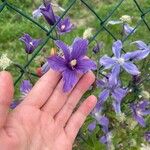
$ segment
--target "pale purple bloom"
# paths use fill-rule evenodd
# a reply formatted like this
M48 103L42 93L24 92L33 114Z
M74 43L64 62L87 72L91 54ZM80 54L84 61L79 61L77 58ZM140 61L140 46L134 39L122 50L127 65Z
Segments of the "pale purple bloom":
M132 27L128 25L130 24L124 24L123 26L124 30L124 34L127 35L131 34L136 32L136 30Z
M20 87L20 91L22 95L22 98L25 98L31 90L32 89L32 85L29 80L23 80Z
M74 27L74 25L70 22L70 18L68 17L64 19L61 19L57 25L57 28L58 34L62 35L63 34L70 32ZM57 21L59 18L60 17L57 17Z
M88 40L83 39L79 38L76 38L73 43L71 47L67 46L66 44L59 40L55 42L58 48L62 50L64 54L64 57L59 56L57 55L51 56L48 60L50 67L54 70L59 71L62 73L64 84L63 88L64 92L71 90L76 83L77 81L77 74L84 74L91 69L94 70L96 69L96 65L95 62L89 59L85 58L88 46Z
M138 103L135 103L131 104L131 108L133 116L133 117L141 126L145 127L146 125L144 118L144 116L150 114L150 102L146 100L143 100Z
M119 40L115 41L112 47L112 50L114 54L114 58L113 56L112 58L107 56L107 55L102 57L99 62L101 62L99 63L105 67L105 69L109 69L112 68L112 73L110 77L112 82L117 82L118 78L121 68L122 68L130 74L133 75L138 75L140 73L137 67L136 68L136 64L135 66L132 61L129 60L133 57L134 52L130 52L125 54L121 54L121 51L123 47L122 42Z
M10 105L10 109L15 109L22 101L27 95L31 90L32 89L32 85L29 80L23 80L20 86L21 98L20 100L14 100Z
M150 131L147 132L146 131L144 136L146 141L149 142L150 142Z
M117 114L121 113L121 105L122 99L126 96L127 92L127 89L124 89L120 87L120 83L118 80L117 85L115 82L111 82L110 79L110 75L107 79L106 77L101 80L97 80L97 86L101 88L102 90L102 91L99 95L99 104L100 102L102 106L103 104L106 100L107 100L109 96L112 96L114 100L113 102L113 106L115 111Z
M20 39L23 43L24 41L26 53L31 54L39 45L40 43L41 45L41 39L34 39L28 34L23 34L25 35L20 38Z
M46 63L41 67L42 75L49 71L50 67L49 63L46 61Z
M99 42L101 43L96 43L96 44L93 49L93 51L95 54L99 52L102 48L103 46L103 42Z
M51 25L54 25L56 22L56 18L51 5L50 3L45 3L44 5L46 6L44 8L40 8L41 12L45 18L47 22Z

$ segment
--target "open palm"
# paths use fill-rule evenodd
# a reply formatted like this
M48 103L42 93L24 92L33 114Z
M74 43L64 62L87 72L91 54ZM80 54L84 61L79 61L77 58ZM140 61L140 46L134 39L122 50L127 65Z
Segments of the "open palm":
M13 97L13 84L12 79L10 74L6 72L1 72L0 75L0 146L1 150L64 150L71 150L75 138L80 128L84 122L87 116L96 104L96 100L95 96L91 96L86 99L77 110L73 114L73 111L79 101L83 95L93 82L94 82L95 78L92 72L89 72L82 76L80 76L78 81L74 88L68 93L64 93L62 89L63 82L59 73L51 70L41 78L39 80L25 99L12 111L8 112L11 101Z

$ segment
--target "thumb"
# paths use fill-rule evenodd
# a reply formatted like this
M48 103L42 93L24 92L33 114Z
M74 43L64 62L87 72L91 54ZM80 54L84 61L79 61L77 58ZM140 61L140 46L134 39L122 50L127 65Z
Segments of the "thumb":
M3 71L1 72L0 73L0 127L1 129L4 125L6 120L7 114L8 113L10 104L13 97L14 88L13 85L13 81L11 76L10 73L6 72L7 71Z

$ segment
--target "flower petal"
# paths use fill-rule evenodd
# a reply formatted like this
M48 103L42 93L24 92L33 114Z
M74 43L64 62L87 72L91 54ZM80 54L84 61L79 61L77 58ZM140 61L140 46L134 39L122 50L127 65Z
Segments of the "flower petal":
M87 51L88 45L88 40L80 38L75 38L75 39L72 46L71 59L78 59L85 56Z
M109 79L109 84L111 88L112 86L112 88L116 86L118 84L118 80L120 72L120 66L121 65L118 64L114 65L114 67L112 69Z
M63 51L65 59L68 61L70 60L70 52L69 48L66 44L59 40L58 40L56 41L55 42L55 43L59 49L61 49Z
M148 48L147 44L146 44L142 41L139 40L139 41L132 42L131 44L136 44L137 47L141 50L146 50Z
M114 61L111 57L105 56L104 56L101 58L100 59L99 63L105 67L105 69L109 69L110 68L116 63L115 60Z
M102 104L106 101L109 96L110 91L106 89L102 91L99 95L99 102Z
M132 62L125 62L122 66L129 74L136 75L140 74L140 73L137 67L136 68L136 64L135 66Z
M143 117L139 115L135 115L133 116L136 121L143 127L147 126L146 125L145 121Z
M150 50L136 50L138 51L130 52L126 53L124 56L124 57L126 61L129 60L136 61L141 60L145 58L149 55L150 51Z
M106 87L106 82L105 82L102 80L98 80L96 81L97 87L103 88Z
M66 70L62 73L63 77L64 84L63 88L64 92L67 92L71 90L75 85L77 81L77 73L74 71L67 69L69 70Z
M67 68L65 63L66 63L64 59L61 57L57 56L53 56L47 59L47 60L49 64L50 68L52 68L54 70L59 71L63 71Z
M27 94L31 91L32 87L32 85L29 80L23 80L23 82L21 84L20 88L20 92L23 94Z
M120 101L124 98L127 92L127 90L121 88L117 88L113 90L115 91L112 92L112 96L115 100L119 102Z
M77 63L76 70L81 73L85 73L90 70L96 70L97 66L96 68L96 63L93 61L89 59L78 59Z
M122 42L121 40L117 40L117 41L113 43L112 50L115 56L115 57L120 58L121 54L121 51L123 47Z

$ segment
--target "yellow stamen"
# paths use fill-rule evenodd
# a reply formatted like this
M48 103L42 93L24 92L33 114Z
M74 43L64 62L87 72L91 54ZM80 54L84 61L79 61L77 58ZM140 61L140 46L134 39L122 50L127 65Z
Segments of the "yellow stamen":
M70 63L73 68L77 63L77 60L75 59L73 59Z

